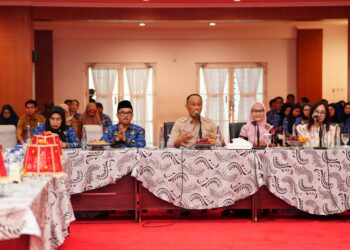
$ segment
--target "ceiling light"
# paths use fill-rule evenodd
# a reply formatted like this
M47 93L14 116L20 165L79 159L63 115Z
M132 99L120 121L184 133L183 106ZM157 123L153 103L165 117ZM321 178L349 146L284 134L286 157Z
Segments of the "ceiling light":
M149 2L149 0L141 0L144 2Z
M209 23L210 26L216 26L216 23L214 22Z
M139 23L139 26L143 27L143 26L147 25L144 23Z
M235 2L240 2L242 0L232 0Z

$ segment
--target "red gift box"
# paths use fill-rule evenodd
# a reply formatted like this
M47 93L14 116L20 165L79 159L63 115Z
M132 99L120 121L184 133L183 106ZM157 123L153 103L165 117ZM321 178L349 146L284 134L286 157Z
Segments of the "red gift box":
M60 149L57 145L48 145L32 144L27 147L26 155L25 156L23 166L24 164L24 175L37 175L51 173L60 173L63 171L61 162Z

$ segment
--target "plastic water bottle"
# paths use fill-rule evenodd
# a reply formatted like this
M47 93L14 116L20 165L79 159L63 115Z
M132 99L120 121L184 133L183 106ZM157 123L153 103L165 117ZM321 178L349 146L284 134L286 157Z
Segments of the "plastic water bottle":
M217 133L216 136L216 146L217 150L218 148L222 148L222 142L220 133Z
M25 143L30 144L31 140L31 130L29 129L31 129L29 125L27 125L26 138L27 136L26 141L27 142Z
M160 149L164 149L165 147L164 132L164 127L162 126L160 127L159 140L159 147Z
M81 146L82 149L86 149L87 147L87 137L86 132L84 126L82 130Z

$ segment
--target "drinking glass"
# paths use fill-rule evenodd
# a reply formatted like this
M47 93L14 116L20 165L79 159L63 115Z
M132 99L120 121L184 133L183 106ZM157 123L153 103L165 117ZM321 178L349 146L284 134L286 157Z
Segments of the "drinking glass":
M271 143L272 135L272 134L267 133L269 134L265 134L264 133L263 138L266 144L266 146L268 149Z
M347 147L347 145L349 141L349 134L345 133L342 133L341 135L341 139L344 145L344 147Z

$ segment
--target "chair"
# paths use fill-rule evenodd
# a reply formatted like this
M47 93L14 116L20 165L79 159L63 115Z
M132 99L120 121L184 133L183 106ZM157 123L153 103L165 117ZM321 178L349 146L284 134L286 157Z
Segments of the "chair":
M239 137L240 131L242 127L242 126L246 124L246 122L237 122L235 123L229 123L229 131L230 141L231 143L232 139L237 138Z
M169 138L169 136L171 132L172 128L174 124L174 122L164 122L163 126L164 130L164 137L165 147L167 147L167 142Z
M98 125L83 125L83 130L85 129L86 134L87 142L96 140L100 140L103 135L103 130L102 126Z
M15 147L17 143L16 132L16 127L13 125L0 125L0 144L1 144L3 148L10 148Z

